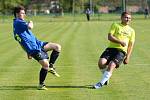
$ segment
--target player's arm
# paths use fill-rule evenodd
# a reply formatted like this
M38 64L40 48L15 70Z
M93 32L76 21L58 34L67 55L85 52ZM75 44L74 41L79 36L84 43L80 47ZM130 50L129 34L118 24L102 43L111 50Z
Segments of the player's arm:
M124 64L128 64L129 62L130 57L133 49L134 43L135 42L129 42L127 50L127 54L124 60Z
M112 42L120 44L124 47L126 46L126 43L125 42L118 39L114 36L112 35L114 34L109 33L108 36L108 40Z
M115 23L113 23L110 28L109 32L108 33L108 40L112 42L117 43L123 46L123 47L127 45L126 44L124 41L120 40L114 36L115 33L117 28L118 28L117 24Z
M31 29L33 28L33 23L34 22L30 21L28 23L28 28Z

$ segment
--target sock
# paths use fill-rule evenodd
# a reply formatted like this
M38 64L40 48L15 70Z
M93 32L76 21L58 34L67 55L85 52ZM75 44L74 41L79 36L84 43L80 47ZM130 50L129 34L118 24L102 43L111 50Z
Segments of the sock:
M40 71L39 82L40 84L44 84L45 79L47 75L47 70L43 68L42 67Z
M112 74L110 72L106 71L105 71L103 75L102 80L100 82L103 86L104 84L108 79L109 81L109 77L110 78Z
M50 56L50 59L49 64L54 64L59 55L59 52L58 52L54 50L53 50Z

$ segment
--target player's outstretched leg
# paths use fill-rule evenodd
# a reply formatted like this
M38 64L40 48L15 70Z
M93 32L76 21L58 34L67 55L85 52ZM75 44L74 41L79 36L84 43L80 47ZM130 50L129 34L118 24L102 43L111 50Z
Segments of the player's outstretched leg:
M45 51L49 51L52 50L52 52L50 56L49 65L49 71L47 71L58 77L60 77L60 76L56 71L54 65L59 56L59 54L61 50L61 46L59 44L55 43L49 43L45 45L44 48Z

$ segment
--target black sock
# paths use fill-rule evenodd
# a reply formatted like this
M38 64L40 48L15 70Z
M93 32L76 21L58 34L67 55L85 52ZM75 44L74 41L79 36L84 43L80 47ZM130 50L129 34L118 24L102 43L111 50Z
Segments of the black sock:
M44 84L45 79L47 75L47 70L43 68L41 68L40 73L39 79L40 83L39 81L40 84Z
M54 64L57 59L59 55L59 52L58 52L54 50L53 50L50 56L50 59L49 64Z

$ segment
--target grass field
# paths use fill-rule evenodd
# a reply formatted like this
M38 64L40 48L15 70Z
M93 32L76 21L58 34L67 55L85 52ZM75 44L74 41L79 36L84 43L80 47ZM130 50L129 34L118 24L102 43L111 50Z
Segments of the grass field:
M57 70L61 76L60 78L56 78L49 73L46 80L46 84L49 90L47 91L40 91L36 88L38 84L38 78L40 67L36 61L32 60L28 60L25 53L13 38L12 35L12 22L0 23L0 87L0 100L149 100L150 92L150 73L149 75L150 67L150 20L139 19L141 20L134 20L131 25L136 31L136 41L134 50L129 65L121 65L121 67L114 72L109 85L97 90L89 89L88 86L96 83L100 78L101 73L98 69L97 64L99 57L102 52L107 46L107 33L110 26L113 21L97 21L85 22L87 21L79 22L44 22L36 20L34 26L33 32L40 40L56 42L62 45L62 51L59 59L56 64Z

